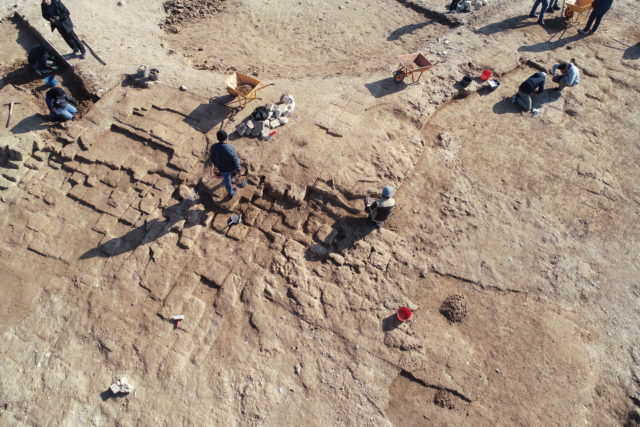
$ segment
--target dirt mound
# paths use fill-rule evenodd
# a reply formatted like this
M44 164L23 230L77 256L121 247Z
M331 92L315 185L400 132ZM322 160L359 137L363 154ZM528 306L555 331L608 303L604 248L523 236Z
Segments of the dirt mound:
M440 308L440 313L452 323L460 323L466 319L467 315L467 309L465 297L462 295L451 295L446 298Z
M451 409L455 408L455 400L451 393L441 389L435 393L434 400L434 404L442 408Z
M222 10L222 4L225 0L168 0L163 3L164 10L167 15L165 21L160 25L163 29L177 33L175 26L182 25L190 22L194 22L214 14Z

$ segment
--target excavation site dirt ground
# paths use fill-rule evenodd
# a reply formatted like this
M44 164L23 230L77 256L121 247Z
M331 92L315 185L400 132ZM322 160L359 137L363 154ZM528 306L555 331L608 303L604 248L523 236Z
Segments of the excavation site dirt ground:
M640 425L640 144L640 14L633 0L616 0L595 35L577 33L583 23L567 23L558 12L548 14L544 28L528 17L532 2L519 0L492 1L470 13L448 14L444 3L433 0L316 1L238 0L126 0L103 2L66 1L79 36L91 47L85 60L78 59L41 16L40 4L22 0L0 3L0 290L0 424L9 426L148 425L176 426L389 425ZM77 102L80 114L65 124L49 122L44 97L47 89L26 63L27 51L37 43L51 44L61 65L59 83ZM523 112L510 100L524 79L561 61L573 62L581 72L580 84L557 92L549 76L543 93L535 97L536 116ZM227 130L242 160L242 186L231 200L207 163L209 147L219 129ZM268 140L235 132L258 106L281 102L283 94L295 97L295 110ZM225 82L237 70L268 84L246 108L231 110ZM397 207L381 229L370 224L362 208L365 196L377 197L384 185L394 186ZM434 64L416 83L393 81L398 55L420 52ZM159 79L139 88L130 77L141 65L159 70ZM485 68L501 83L494 91L477 78ZM124 377L134 391L123 393L109 387ZM411 319L400 323L396 313L401 306L413 310ZM474 78L465 90L460 83L464 75ZM243 216L239 225L230 223L233 214Z

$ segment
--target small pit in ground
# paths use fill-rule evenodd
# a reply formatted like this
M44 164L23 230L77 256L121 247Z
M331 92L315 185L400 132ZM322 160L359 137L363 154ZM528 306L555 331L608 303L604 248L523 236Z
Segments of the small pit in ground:
M396 56L417 51L431 39L448 30L447 26L436 22L394 0L375 0L368 2L347 2L335 0L321 2L299 1L284 6L261 0L239 0L213 1L210 15L207 8L201 16L187 7L193 0L182 0L176 14L175 3L167 11L175 24L164 26L169 47L191 59L194 68L228 72L237 71L266 78L286 77L291 78L368 75L377 71L390 71L396 64ZM221 5L223 10L215 12Z

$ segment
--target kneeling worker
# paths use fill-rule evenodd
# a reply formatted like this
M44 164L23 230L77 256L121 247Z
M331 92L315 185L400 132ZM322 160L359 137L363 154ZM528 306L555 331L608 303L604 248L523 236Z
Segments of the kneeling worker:
M28 54L28 62L38 76L44 76L45 74L49 74L58 69L53 60L53 56L48 48L42 45L37 45L31 49Z
M373 202L368 198L365 201L365 210L369 215L370 219L375 223L377 227L382 227L384 223L389 217L396 203L392 196L394 193L393 187L389 186L385 186L382 191L382 197Z
M558 64L554 64L551 70L552 80L560 85L553 90L561 90L565 87L569 86L570 87L576 86L580 81L580 73L578 68L572 63L563 62ZM560 75L555 76L556 70L560 70Z
M544 85L546 77L546 73L542 72L537 72L531 76L519 86L519 92L513 97L512 102L516 103L526 110L531 112L532 115L536 115L539 111L533 108L533 104L532 95L538 94L544 92Z
M234 147L227 143L227 133L223 130L219 130L216 135L218 140L218 143L212 145L210 149L210 158L214 166L217 170L217 174L223 178L225 187L230 198L234 196L236 191L232 186L232 177L240 171L241 163L236 151Z
M64 121L71 120L78 110L70 103L71 99L62 88L55 87L46 92L45 100L50 112L51 119L55 121Z

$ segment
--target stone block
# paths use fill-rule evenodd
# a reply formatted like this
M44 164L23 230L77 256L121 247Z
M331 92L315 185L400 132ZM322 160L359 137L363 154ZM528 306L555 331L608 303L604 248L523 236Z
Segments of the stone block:
M328 245L332 244L335 239L337 235L337 231L331 227L325 224L322 224L316 233L315 238L319 241L324 243Z
M83 185L76 185L68 192L68 196L73 199L78 201L82 201L88 189L89 188Z
M287 193L287 200L291 203L296 206L301 206L304 202L306 196L307 186L302 186L295 184L290 184Z
M91 229L99 233L105 234L109 233L117 221L112 215L103 214L93 226Z
M126 224L132 226L134 226L140 216L140 212L137 210L130 207L130 208L126 209L124 213L120 218L121 221Z
M143 198L142 198L139 203L139 209L144 213L149 214L153 212L158 205L158 200L154 198L148 196Z
M249 227L243 224L239 224L231 226L228 229L226 236L238 241L242 240L247 234L249 230Z

